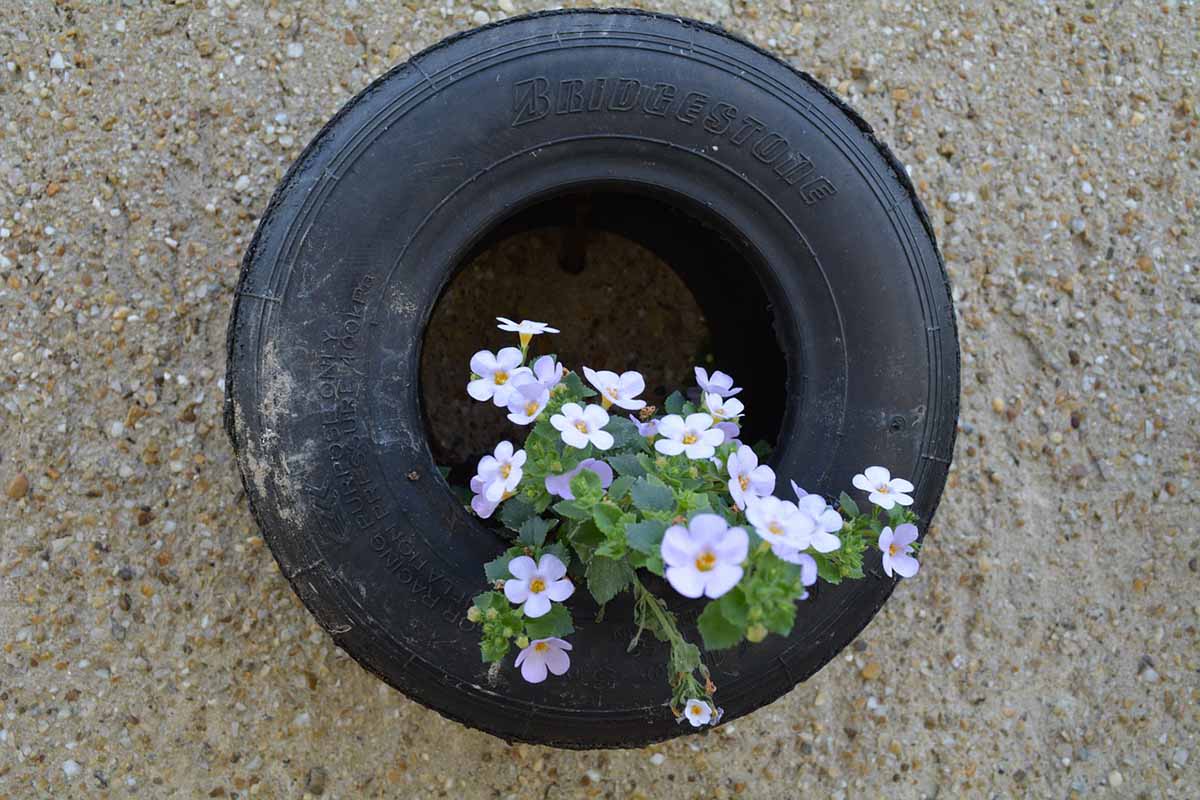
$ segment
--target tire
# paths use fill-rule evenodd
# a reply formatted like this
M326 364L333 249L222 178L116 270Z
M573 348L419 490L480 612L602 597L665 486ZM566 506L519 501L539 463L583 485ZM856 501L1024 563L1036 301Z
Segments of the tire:
M662 706L668 695L658 642L644 642L629 656L630 615L612 607L601 624L577 608L573 667L565 677L529 687L509 665L492 675L478 657L478 629L464 618L472 596L485 589L482 565L503 550L500 539L465 510L435 467L425 437L417 376L424 327L455 265L511 212L565 188L615 182L664 195L723 229L754 254L789 378L773 466L813 490L834 494L867 464L881 463L916 483L914 510L928 526L946 481L958 419L959 353L947 280L927 217L901 167L861 119L809 76L714 27L678 18L628 11L566 11L517 18L450 38L389 72L348 103L313 140L280 184L246 253L229 328L226 420L253 513L286 579L339 646L381 679L447 717L507 739L571 748L634 747L685 733ZM894 589L872 547L865 579L821 588L801 609L793 635L707 656L728 721L769 703L821 668L861 631ZM681 599L675 606L687 635L700 608Z

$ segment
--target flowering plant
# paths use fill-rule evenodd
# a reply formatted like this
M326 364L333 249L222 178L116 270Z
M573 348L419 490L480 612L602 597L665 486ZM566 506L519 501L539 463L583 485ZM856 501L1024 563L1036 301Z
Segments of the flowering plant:
M632 592L636 632L630 651L645 631L670 645L666 669L672 714L696 727L720 721L714 686L697 645L685 638L665 601L646 586L645 573L661 576L681 596L706 601L697 626L705 648L712 651L791 632L800 602L819 578L831 584L863 577L863 555L873 541L880 550L886 575L912 577L918 570L916 517L910 512L912 484L875 465L853 478L853 487L867 493L871 506L865 512L844 492L836 505L789 482L795 500L775 496L777 475L763 462L767 446L748 447L738 439L745 408L730 375L697 367L694 401L677 391L665 399L665 415L639 397L646 385L638 371L615 372L582 368L584 379L547 354L532 360L529 351L534 335L558 332L542 323L499 318L501 329L518 333L521 346L478 352L471 360L470 397L507 409L509 421L528 430L520 448L506 439L480 461L472 485L471 509L483 519L497 515L510 534L511 548L483 568L493 589L476 597L467 617L482 626L482 659L500 666L516 647L513 665L532 684L569 670L573 619L567 603L580 582L602 608L621 592Z

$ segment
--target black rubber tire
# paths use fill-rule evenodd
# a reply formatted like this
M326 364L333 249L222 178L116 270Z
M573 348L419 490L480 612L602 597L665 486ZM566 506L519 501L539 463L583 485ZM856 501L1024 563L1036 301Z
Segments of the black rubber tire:
M434 467L424 433L417 375L424 326L452 269L500 218L565 187L613 182L667 196L732 233L757 259L790 377L775 469L816 491L835 492L865 465L881 463L916 483L916 513L930 521L946 480L957 423L959 354L948 285L928 220L903 170L866 124L814 80L718 28L687 20L632 11L569 11L517 18L448 39L388 73L346 105L313 140L279 186L245 256L229 329L226 419L253 512L285 576L320 623L349 655L406 695L451 718L502 737L571 748L638 746L684 733L662 706L667 694L657 642L625 654L632 630L628 615L612 608L600 625L578 610L573 669L564 677L528 687L509 665L491 678L478 653L478 630L464 619L471 597L485 588L481 565L501 551L501 541L463 509ZM823 588L802 609L793 635L709 657L727 721L771 702L822 667L859 633L893 591L872 548L866 579ZM696 617L694 603L676 605L686 627Z

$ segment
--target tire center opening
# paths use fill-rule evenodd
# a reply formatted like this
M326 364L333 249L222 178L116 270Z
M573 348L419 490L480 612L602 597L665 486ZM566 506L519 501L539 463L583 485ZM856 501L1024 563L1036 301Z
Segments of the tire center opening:
M741 441L776 444L786 400L787 370L774 330L770 298L760 282L751 249L730 230L677 200L626 189L593 188L555 195L516 212L486 232L459 263L438 299L425 331L420 370L424 422L435 463L450 470L448 480L454 487L467 485L480 458L505 438L519 445L528 431L506 419L507 410L471 399L466 392L472 353L517 345L515 334L497 330L496 316L545 322L562 332L534 337L531 354L554 353L567 368L582 374L582 368L641 371L647 383L642 398L662 411L664 399L675 389L695 392L694 366L733 374L746 409Z

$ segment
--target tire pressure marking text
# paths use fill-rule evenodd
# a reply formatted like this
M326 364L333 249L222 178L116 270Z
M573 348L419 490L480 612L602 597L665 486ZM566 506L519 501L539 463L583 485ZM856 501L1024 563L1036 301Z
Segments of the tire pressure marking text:
M678 86L666 82L646 83L630 78L571 78L555 81L539 76L514 83L511 127L518 127L554 116L600 111L617 112L637 111L650 116L670 117L685 125L702 127L707 133L748 151L756 160L769 167L782 182L797 189L805 204L810 205L837 193L837 189L829 179L816 171L813 162L791 144L784 135L769 128L767 123L727 102L719 101L700 91L681 91Z

